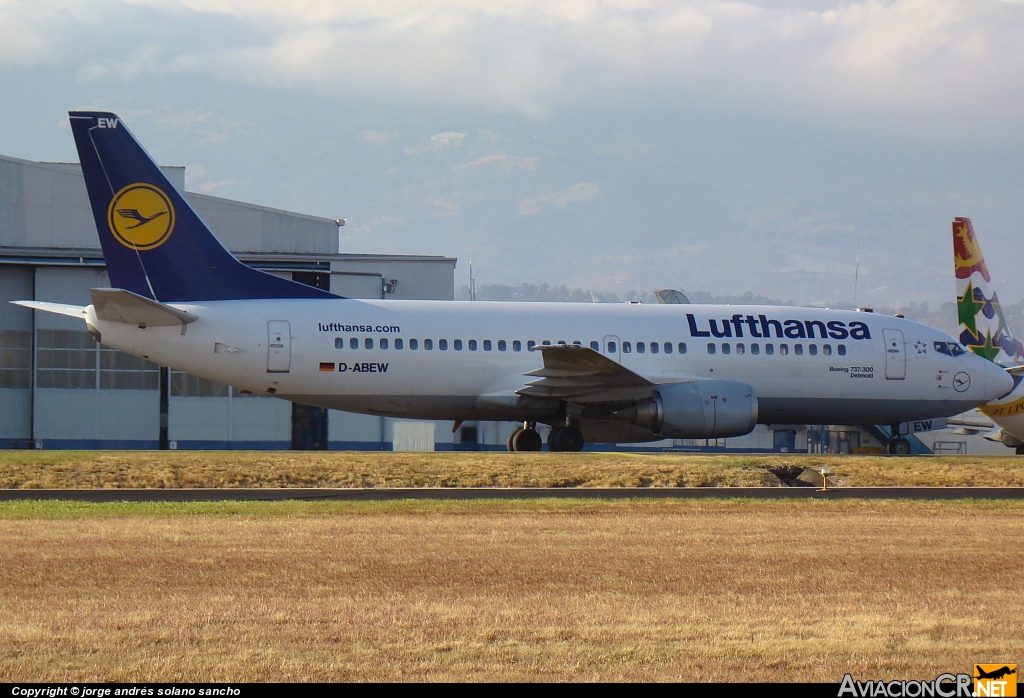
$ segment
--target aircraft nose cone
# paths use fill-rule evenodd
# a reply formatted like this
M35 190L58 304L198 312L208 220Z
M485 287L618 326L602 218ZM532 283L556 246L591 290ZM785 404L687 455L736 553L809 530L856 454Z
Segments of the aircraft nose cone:
M985 395L988 400L993 400L1005 395L1013 389L1014 381L1008 372L1004 369L996 364L986 361L986 378Z

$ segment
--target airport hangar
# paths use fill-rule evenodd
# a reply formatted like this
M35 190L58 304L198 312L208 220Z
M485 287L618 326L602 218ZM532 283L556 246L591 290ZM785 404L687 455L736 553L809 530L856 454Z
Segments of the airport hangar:
M6 301L28 299L88 305L90 288L109 286L80 167L77 163L42 163L0 155L0 448L205 449L259 449L458 450L501 449L513 423L471 422L454 431L452 422L421 422L325 410L256 395L158 366L97 344L75 319L27 310ZM456 258L437 256L339 254L338 221L185 191L185 167L163 167L165 173L231 251L248 265L353 298L453 299ZM631 450L878 452L887 435L857 427L793 425L758 426L750 436L727 439L678 440L623 446Z

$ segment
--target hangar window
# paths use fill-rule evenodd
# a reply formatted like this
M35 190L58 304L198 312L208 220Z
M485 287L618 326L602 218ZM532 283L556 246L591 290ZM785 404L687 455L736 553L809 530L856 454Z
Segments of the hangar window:
M673 350L673 346L671 342L664 342L663 349L664 347L664 353L667 354L672 354Z
M679 342L678 345L678 353L681 354L686 354L687 352L687 346L685 342Z
M838 345L837 350L838 348L838 353L840 356L844 356L847 354L847 350L845 345Z
M410 350L417 350L418 348L418 340L414 338L409 340L409 346Z
M637 349L637 353L643 354L646 351L646 347L644 342L638 342L636 347Z
M350 348L353 349L358 349L359 343L357 338L353 337L354 338L350 338Z
M659 352L659 346L657 342L651 342L650 345L650 349L652 354L658 354Z
M457 339L453 340L453 346L454 350L459 351L463 350L463 343L461 339Z
M339 337L335 339L335 348L338 349L343 349L344 347L344 339Z
M513 350L513 351L517 352L521 351L522 347L521 342L520 340L514 340L512 344Z
M591 341L590 344L590 348L595 351L599 351L600 347L599 342L595 341Z
M710 342L707 345L707 353L712 355L716 353L717 349L716 343Z
M815 344L810 344L808 347L808 351L811 356L816 356L818 352L817 349L817 345Z
M737 343L736 348L736 353L739 355L743 355L745 352L745 345L742 343Z
M730 354L731 352L731 347L729 343L723 343L722 346L722 353L725 354Z
M389 342L387 338L381 338L379 342L379 347L383 350L387 350L389 346Z
M31 385L31 343L32 333L28 330L0 330L0 388L29 389Z
M447 339L439 339L438 342L438 346L439 350L444 351L448 350L448 343Z
M774 345L771 343L767 343L765 346L765 354L768 355L773 355L775 351L774 349Z
M823 355L828 356L832 355L832 349L831 345L825 343L822 347L822 351Z
M365 338L364 341L364 345L365 349L373 349L374 343L372 338Z
M175 397L228 397L229 387L222 384L185 373L171 370L170 375L170 396Z
M157 364L151 363L141 358L122 353L118 351L103 347L100 352L100 375L99 388L104 389L137 390L157 390L159 386L159 368ZM227 388L222 386L225 397Z
M625 342L622 342L622 352L625 353L631 353L632 349L631 342L627 341L623 341Z
M424 350L428 351L433 349L433 343L432 339L425 339L424 342Z
M803 355L803 345L798 343L794 345L794 351L795 355Z
M88 332L80 331L38 329L37 334L37 350L36 354L37 368L37 388L92 389L96 387L97 353L97 345Z
M788 355L789 351L789 348L787 344L780 344L779 347L779 354L782 355Z
M397 350L401 350L404 348L403 339L399 338L396 338L394 344L395 342L395 349Z

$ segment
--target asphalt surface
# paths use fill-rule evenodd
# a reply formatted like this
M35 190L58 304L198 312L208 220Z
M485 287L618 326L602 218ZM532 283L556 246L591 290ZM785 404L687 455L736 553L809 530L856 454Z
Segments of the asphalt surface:
M1024 487L865 487L835 488L825 491L809 487L631 488L286 488L278 489L236 488L214 489L18 489L0 490L0 501L31 500L57 500L95 502L164 502L322 500L345 501L372 501L417 499L450 500L568 498L595 499L693 499L726 498L783 499L900 499L923 500L987 499L992 500L1024 499Z

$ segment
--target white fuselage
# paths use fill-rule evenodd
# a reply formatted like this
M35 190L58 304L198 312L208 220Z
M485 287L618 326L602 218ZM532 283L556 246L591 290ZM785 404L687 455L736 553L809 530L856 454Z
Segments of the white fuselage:
M523 374L543 366L542 352L529 350L534 345L580 342L656 384L712 379L743 382L755 388L760 423L883 424L956 414L988 402L1011 390L1011 380L1001 368L967 352L956 357L936 350L936 342L954 346L957 340L935 329L903 319L868 313L774 306L647 305L342 300L265 300L174 303L199 319L183 327L141 327L99 320L90 305L87 320L101 335L104 344L163 365L246 390L340 410L416 418L544 420L559 411L559 401L528 399L516 394L530 379Z

